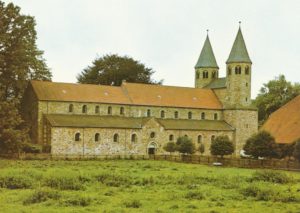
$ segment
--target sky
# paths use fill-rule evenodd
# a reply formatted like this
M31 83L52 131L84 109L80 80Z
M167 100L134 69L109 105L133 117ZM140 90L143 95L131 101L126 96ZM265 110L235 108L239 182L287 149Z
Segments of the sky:
M300 82L300 1L296 0L285 1L281 0L182 0L42 0L3 0L7 3L12 2L21 7L21 13L34 16L36 21L37 41L38 48L44 51L44 57L53 75L53 81L60 82L77 82L76 77L83 69L92 64L93 60L106 54L117 54L130 56L156 71L152 78L156 80L164 79L164 85L185 86L194 87L194 68L205 40L208 28L210 39L217 62L220 68L220 78L225 76L226 61L237 33L240 20L243 34L252 63L252 99L256 96L263 84L273 79L280 74L284 74L289 81Z

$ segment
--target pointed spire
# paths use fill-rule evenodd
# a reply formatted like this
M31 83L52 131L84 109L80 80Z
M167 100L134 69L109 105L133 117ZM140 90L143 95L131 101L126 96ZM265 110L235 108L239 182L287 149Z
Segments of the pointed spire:
M208 33L208 29L207 31L207 36L203 47L197 62L195 66L195 68L209 67L212 68L219 68L216 61L212 48L209 38Z
M243 36L241 31L241 27L240 25L238 32L233 45L228 59L226 63L239 62L252 63L247 50ZM242 23L240 22L239 22L239 25Z

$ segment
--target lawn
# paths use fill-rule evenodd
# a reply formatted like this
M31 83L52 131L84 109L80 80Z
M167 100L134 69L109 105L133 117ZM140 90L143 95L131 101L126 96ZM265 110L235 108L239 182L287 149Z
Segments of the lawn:
M234 168L218 168L198 165L161 161L116 160L106 161L18 161L0 160L0 212L104 212L210 212L281 212L300 212L300 173L242 169Z

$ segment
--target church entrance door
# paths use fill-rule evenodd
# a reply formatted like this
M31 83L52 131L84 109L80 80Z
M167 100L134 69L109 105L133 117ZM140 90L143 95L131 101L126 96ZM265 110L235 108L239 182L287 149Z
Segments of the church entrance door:
M156 151L157 146L156 143L153 142L149 144L148 149L148 154L150 155L154 155Z

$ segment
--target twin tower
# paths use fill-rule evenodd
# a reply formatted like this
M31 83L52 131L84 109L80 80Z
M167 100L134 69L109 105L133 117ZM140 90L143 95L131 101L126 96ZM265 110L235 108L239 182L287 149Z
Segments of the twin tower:
M230 53L228 58L226 62L226 78L219 78L219 68L214 55L210 41L208 35L207 36L205 42L198 60L195 66L195 88L208 88L213 89L216 94L219 98L225 107L229 108L234 107L234 108L247 107L251 105L251 67L252 63L250 59L240 27L239 29Z

